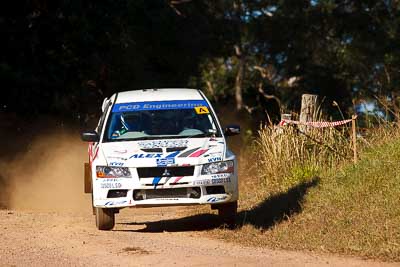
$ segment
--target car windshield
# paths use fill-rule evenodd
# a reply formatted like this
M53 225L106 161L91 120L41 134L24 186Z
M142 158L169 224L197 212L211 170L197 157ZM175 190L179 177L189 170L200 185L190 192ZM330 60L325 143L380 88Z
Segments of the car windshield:
M176 101L140 102L117 104L113 106L112 112L108 120L105 141L119 141L140 140L164 138L204 137L211 136L221 136L206 101L201 100L189 101Z

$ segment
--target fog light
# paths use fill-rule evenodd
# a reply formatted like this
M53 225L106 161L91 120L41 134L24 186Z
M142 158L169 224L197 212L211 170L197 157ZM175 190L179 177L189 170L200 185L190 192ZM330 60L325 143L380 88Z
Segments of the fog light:
M145 193L140 190L134 190L133 195L133 199L136 200L142 200L146 199L146 197Z
M207 186L206 188L206 192L208 195L213 194L224 194L225 192L224 186Z
M109 190L107 196L107 198L117 198L126 197L127 195L127 191L129 190Z

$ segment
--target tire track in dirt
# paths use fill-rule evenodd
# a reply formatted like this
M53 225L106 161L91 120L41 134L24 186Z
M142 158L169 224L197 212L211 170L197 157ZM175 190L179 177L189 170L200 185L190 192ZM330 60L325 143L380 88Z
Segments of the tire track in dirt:
M209 221L208 227L215 227L213 221L217 217L212 215L201 215L185 218L186 209L173 207L169 208L133 209L122 210L117 217L117 225L113 231L99 231L95 228L93 216L85 213L49 212L36 212L0 210L0 234L2 238L0 245L0 262L5 265L27 265L92 266L99 265L122 266L153 266L157 265L170 266L207 266L211 265L228 266L344 266L395 266L395 264L377 262L327 255L316 255L300 252L281 251L241 246L203 237L201 231L197 230L197 225ZM164 225L167 220L174 220L176 228Z

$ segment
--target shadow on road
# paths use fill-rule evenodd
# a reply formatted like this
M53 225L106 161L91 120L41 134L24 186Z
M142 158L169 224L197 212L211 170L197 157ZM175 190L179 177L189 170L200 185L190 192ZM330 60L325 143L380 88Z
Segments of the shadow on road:
M181 218L157 221L134 222L130 223L120 223L123 225L141 225L145 224L147 226L143 229L135 230L121 230L121 231L144 232L152 232L154 233L167 231L168 232L174 232L197 231L202 231L214 229L222 226L217 215L205 213L204 214L200 214Z
M301 205L307 192L310 188L315 187L319 182L319 178L316 177L310 181L301 183L293 187L284 193L278 194L266 199L257 206L249 210L245 210L238 213L237 220L237 229L246 224L251 224L257 228L265 230L287 219L296 214L300 213L302 209ZM135 222L127 223L120 223L123 225L146 225L145 229L133 230L115 230L118 231L147 232L161 232L165 231L170 232L201 231L210 230L221 227L225 228L227 226L222 224L217 215L207 213L175 219L156 221Z
M316 177L310 181L301 183L293 187L287 191L273 196L265 200L255 207L250 210L245 210L240 212L237 221L239 225L250 224L260 229L267 229L303 211L301 205L309 189L316 186L319 182L320 178Z

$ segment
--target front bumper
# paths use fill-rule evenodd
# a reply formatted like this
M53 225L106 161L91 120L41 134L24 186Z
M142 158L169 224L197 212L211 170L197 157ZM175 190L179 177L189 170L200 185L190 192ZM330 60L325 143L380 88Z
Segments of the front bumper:
M93 179L93 206L101 208L147 207L162 206L213 204L237 201L238 197L237 175L231 173L229 174L205 175L197 177L164 177L160 178L130 179L125 178L109 179Z

